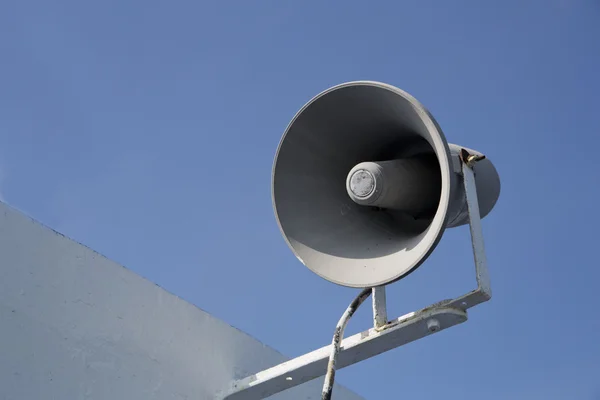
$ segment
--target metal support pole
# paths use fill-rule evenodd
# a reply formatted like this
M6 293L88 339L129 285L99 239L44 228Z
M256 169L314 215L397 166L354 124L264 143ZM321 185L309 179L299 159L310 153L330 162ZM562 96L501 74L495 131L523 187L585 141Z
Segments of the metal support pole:
M491 284L488 270L478 201L477 194L475 177L473 169L473 165L483 157L479 156L473 156L464 150L461 154L463 181L468 210L471 240L474 260L477 285L477 289L470 292L453 300L448 304L465 310L487 301L492 298Z
M386 295L385 286L380 286L372 288L372 295L373 317L374 328L377 330L382 329L387 323Z

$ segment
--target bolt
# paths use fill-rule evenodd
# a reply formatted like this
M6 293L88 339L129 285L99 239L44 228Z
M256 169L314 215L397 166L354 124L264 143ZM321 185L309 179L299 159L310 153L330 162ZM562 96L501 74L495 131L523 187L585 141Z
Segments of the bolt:
M436 319L429 319L427 322L427 327L430 333L431 332L436 332L440 330L441 329L439 321Z

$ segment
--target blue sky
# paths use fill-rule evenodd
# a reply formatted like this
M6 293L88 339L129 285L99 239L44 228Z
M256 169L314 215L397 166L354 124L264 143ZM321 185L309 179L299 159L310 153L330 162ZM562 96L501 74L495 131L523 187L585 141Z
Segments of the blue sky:
M435 115L449 141L480 150L493 160L503 181L500 201L483 223L494 292L492 301L471 311L468 323L340 371L337 380L369 399L390 398L433 399L600 399L600 336L598 238L600 180L598 110L600 103L600 2L593 0L459 2L294 2L102 1L5 1L0 8L0 193L6 202L67 235L91 247L292 357L329 343L336 321L357 291L327 283L303 267L290 252L279 233L271 207L270 176L273 157L281 135L292 116L311 96L339 82L362 79L377 80L396 85L417 97ZM388 287L389 314L394 317L474 288L467 227L449 230L429 261L408 278ZM348 334L368 328L371 319L367 306L349 323Z

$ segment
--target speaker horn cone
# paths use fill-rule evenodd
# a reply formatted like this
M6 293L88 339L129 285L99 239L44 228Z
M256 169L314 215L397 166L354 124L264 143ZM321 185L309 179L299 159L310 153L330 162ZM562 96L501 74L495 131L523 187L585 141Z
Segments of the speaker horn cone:
M341 285L352 287L367 287L383 285L405 277L416 268L431 254L446 228L467 223L467 217L458 159L462 147L449 144L434 118L414 97L397 88L380 82L360 81L334 86L311 99L293 118L281 139L274 162L272 181L273 206L280 229L288 245L303 264L321 277ZM481 216L487 215L498 199L500 188L499 176L487 157L476 165L476 177ZM471 154L481 154L470 149Z

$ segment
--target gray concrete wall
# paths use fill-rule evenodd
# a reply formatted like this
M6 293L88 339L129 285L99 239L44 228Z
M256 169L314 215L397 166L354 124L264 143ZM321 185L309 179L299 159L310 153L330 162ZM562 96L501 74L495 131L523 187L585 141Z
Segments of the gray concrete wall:
M284 361L285 357L242 332L215 318L88 248L77 243L0 203L0 400L141 399L212 399L234 379L250 374ZM321 378L272 397L279 400L318 399L320 394ZM358 400L362 398L338 386L335 399Z

